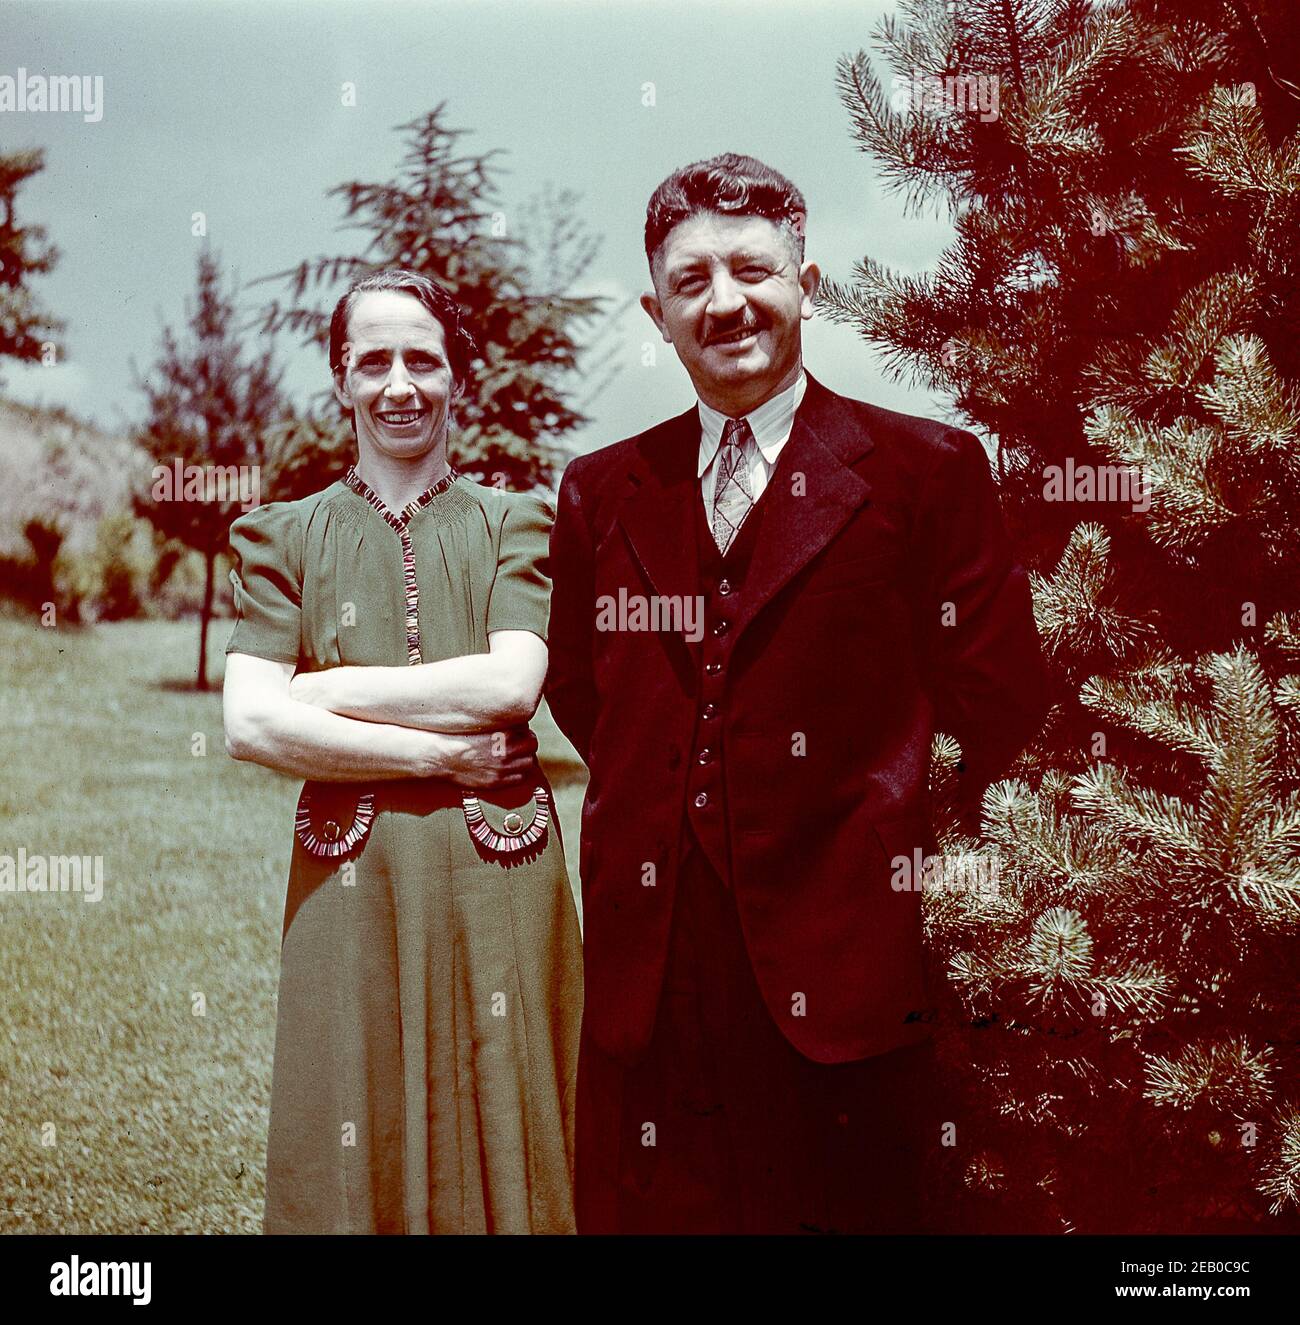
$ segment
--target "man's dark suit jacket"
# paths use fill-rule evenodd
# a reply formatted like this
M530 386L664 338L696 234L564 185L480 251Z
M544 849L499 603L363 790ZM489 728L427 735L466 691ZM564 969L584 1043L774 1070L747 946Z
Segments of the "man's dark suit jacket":
M964 753L963 798L968 811L1036 731L1046 711L1045 681L1026 575L1013 563L986 455L973 434L840 396L809 377L805 396L762 500L765 510L734 628L722 741L733 885L754 972L773 1018L799 1052L824 1064L863 1058L926 1038L920 894L891 887L891 859L932 843L926 794L929 756L935 726L958 738ZM571 461L564 474L551 541L550 709L591 770L581 837L586 1030L600 1050L633 1063L651 1036L663 978L697 716L698 647L679 634L597 630L597 599L608 594L683 596L700 594L697 543L699 420L695 407L641 434Z

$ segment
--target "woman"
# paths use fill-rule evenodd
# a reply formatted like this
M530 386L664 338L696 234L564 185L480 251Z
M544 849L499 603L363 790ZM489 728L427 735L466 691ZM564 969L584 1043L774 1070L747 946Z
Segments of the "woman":
M360 281L339 301L331 323L330 360L336 396L354 424L358 460L345 479L301 501L263 505L231 528L238 619L228 646L225 698L226 743L231 754L307 780L299 803L284 923L268 1150L265 1232L572 1232L573 1107L581 1000L580 939L559 836L527 723L537 706L546 669L548 506L536 497L484 488L455 473L447 462L447 432L474 345L444 289L418 274L393 269Z

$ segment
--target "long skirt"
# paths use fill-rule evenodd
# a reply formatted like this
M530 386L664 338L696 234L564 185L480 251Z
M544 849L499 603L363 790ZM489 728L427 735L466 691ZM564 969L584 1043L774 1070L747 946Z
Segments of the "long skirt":
M376 813L369 837L351 864L317 860L295 840L284 923L267 1163L266 1233L572 1233L576 1065L582 1002L580 940L576 911L554 820L544 849L534 860L509 866L481 858L469 836L458 795L431 781L375 783Z

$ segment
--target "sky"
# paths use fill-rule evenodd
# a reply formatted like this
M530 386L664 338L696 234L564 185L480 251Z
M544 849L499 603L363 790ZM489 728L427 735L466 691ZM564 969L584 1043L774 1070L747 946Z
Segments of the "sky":
M55 270L32 284L44 304L67 321L66 359L47 367L0 364L9 397L64 409L120 432L140 420L143 404L133 373L154 361L163 324L181 325L195 278L194 212L205 213L209 241L250 307L276 287L249 283L313 256L353 251L354 239L340 231L341 205L325 191L344 180L381 181L394 176L403 145L394 128L446 101L448 122L468 130L467 150L503 149L502 200L507 223L546 184L581 194L582 221L603 243L581 289L630 306L608 332L622 371L589 407L591 422L569 441L581 452L618 440L687 407L694 400L688 377L634 299L648 284L642 240L646 200L675 167L728 149L756 155L793 179L808 200L807 256L839 281L866 254L908 273L931 268L952 234L945 214L907 215L856 145L835 85L836 59L870 47L886 0L471 0L394 3L389 0L93 0L0 1L0 72L102 76L102 117L93 123L74 113L0 110L0 153L40 145L47 167L19 193L19 222L44 224L62 254ZM804 362L828 387L911 413L945 414L946 400L890 379L865 341L819 316L804 326ZM275 347L287 365L286 383L301 404L329 384L323 353L290 340ZM343 84L355 85L355 105L344 105ZM654 364L643 363L645 343L657 345Z

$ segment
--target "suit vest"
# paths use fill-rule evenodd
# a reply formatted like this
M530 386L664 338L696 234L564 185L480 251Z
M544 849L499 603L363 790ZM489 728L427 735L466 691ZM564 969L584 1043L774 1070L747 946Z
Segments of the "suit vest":
M754 549L761 534L765 504L760 495L723 557L715 542L701 493L695 502L695 531L700 591L704 601L703 634L698 654L697 713L687 775L686 816L695 837L720 879L731 886L731 856L726 807L726 753L722 736L729 693L728 673L734 640L732 621L744 597L746 580Z

